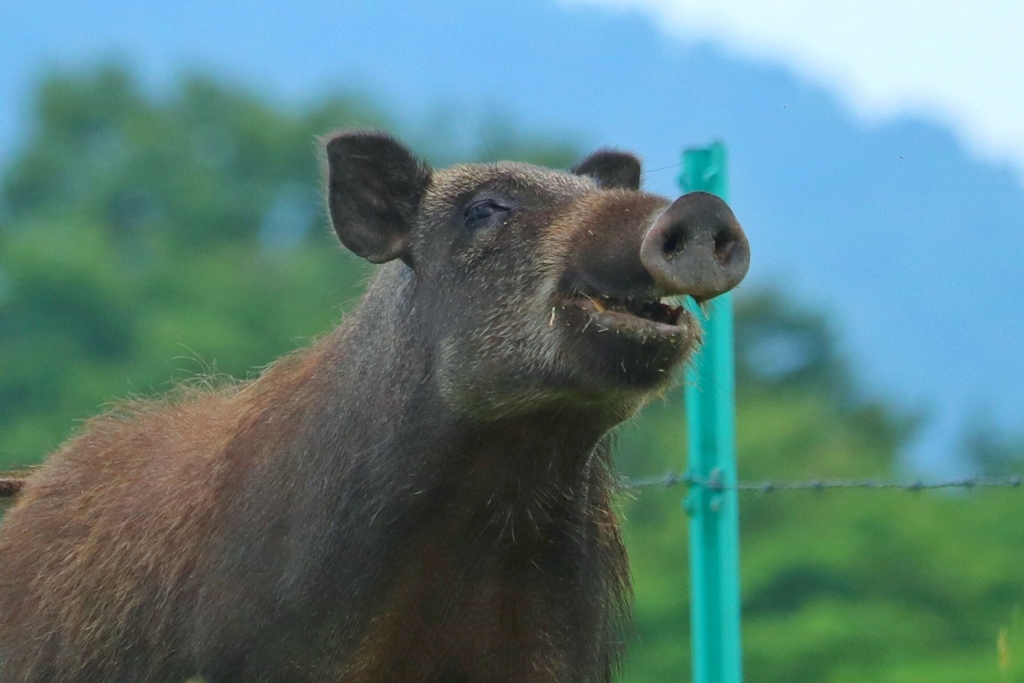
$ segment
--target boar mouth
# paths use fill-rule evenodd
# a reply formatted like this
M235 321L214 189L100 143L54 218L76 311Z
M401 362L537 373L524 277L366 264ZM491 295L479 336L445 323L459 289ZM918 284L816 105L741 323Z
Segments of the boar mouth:
M569 333L568 342L586 368L597 377L618 387L627 386L645 393L671 380L673 368L677 367L700 342L701 328L694 314L682 305L682 296L667 296L665 291L656 286L617 289L610 287L603 293L596 289L582 285L578 278L559 297L564 317L553 307L548 323L553 328L562 320L562 329Z
M659 297L648 294L625 296L616 296L579 292L572 300L573 304L589 314L590 320L600 328L624 331L633 331L653 335L663 334L678 335L684 328L688 328L690 315L683 306L680 297Z

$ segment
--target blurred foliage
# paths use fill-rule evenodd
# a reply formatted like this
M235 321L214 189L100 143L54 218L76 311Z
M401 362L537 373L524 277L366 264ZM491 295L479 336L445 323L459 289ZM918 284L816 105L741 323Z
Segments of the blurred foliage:
M1000 629L997 641L997 649L1001 681L1008 682L1024 680L1024 619L1019 608L1013 614L1007 625Z
M117 397L155 394L192 375L218 373L242 378L335 323L356 299L371 268L336 246L321 208L316 136L343 126L382 126L393 130L436 163L513 158L565 168L581 151L556 136L526 134L501 115L482 120L477 144L462 144L444 109L418 127L399 125L362 96L339 96L297 110L274 106L249 92L201 77L188 78L165 97L146 92L126 69L108 65L89 72L53 75L39 87L35 129L0 181L0 470L35 462L65 439L77 423ZM744 495L741 506L745 663L747 681L837 683L871 680L898 683L1024 682L1024 642L1017 607L1024 602L1024 502L1016 490L949 494L850 491ZM742 292L737 300L737 336L740 475L746 479L894 476L897 451L914 423L887 403L863 400L825 316L798 307L778 291ZM622 500L636 586L637 630L624 681L679 681L689 679L687 525L680 504L684 490L650 488ZM624 475L642 476L684 468L681 392L674 389L620 432L618 454ZM980 422L966 444L983 471L1005 472L1019 464L1019 447Z
M965 451L977 470L993 476L1002 476L1019 473L1024 462L1024 434L1014 434L1001 431L987 414L980 412L973 417L963 435L963 443Z

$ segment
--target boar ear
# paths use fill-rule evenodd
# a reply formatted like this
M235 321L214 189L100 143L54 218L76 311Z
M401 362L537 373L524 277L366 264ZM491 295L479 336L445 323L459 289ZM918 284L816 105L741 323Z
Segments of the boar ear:
M574 174L592 177L596 180L599 187L608 189L614 188L638 190L640 185L641 163L637 157L628 153L605 149L598 151L587 157L570 170Z
M430 181L431 171L429 166L415 158L409 150L387 134L378 132L347 132L331 137L326 143L328 205L333 226L341 241L348 249L374 263L382 263L399 257L411 266L410 235L420 203Z

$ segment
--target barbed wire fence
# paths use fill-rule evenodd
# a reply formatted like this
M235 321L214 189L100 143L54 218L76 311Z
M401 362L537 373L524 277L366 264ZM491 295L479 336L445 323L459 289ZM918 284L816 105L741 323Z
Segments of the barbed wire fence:
M976 476L932 481L917 479L906 481L891 481L878 478L850 479L830 479L739 481L734 484L727 484L720 475L713 471L711 477L701 477L685 472L669 472L660 476L626 478L621 480L622 488L630 490L684 486L699 487L718 492L732 490L765 494L790 491L806 491L817 492L840 489L879 490L914 492L929 490L953 489L966 490L995 488L1024 490L1024 475L1011 475L999 477ZM0 476L0 498L14 496L20 491L29 471L11 476Z
M882 490L896 490L908 492L944 489L1009 488L1024 489L1024 477L1017 475L1001 477L986 477L978 476L936 481L915 480L904 482L888 481L880 479L817 479L798 481L740 481L730 486L717 477L704 478L685 473L669 472L662 476L626 478L621 481L621 486L626 489L667 488L681 485L702 487L712 491L735 490L741 492L755 492L764 494L785 491L821 491L837 489ZM0 497L12 497L20 491L24 482L24 476L0 477Z
M681 485L699 487L718 492L732 490L740 492L755 492L764 494L787 491L822 491L839 489L881 490L913 492L928 490L951 489L971 490L978 488L991 488L1024 489L1024 475L1013 475L994 477L977 476L931 481L917 479L901 482L875 478L853 479L816 479L793 481L780 480L740 481L733 484L726 483L718 472L713 471L711 477L699 477L687 472L669 472L661 476L628 478L622 480L622 486L627 489L668 488Z

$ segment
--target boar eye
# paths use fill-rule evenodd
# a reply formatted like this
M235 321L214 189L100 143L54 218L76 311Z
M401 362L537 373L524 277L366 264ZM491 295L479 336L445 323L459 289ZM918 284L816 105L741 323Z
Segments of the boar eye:
M468 206L465 213L465 223L468 228L475 229L482 226L492 217L498 214L506 213L511 210L509 206L492 199L484 199L473 203Z

